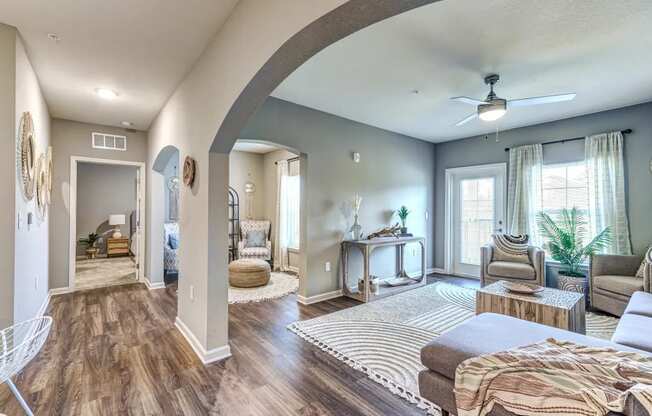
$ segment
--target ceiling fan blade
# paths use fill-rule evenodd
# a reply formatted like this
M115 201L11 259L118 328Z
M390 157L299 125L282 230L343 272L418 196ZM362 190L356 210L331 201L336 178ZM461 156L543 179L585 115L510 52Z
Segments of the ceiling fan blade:
M561 102L573 100L577 95L574 93L569 93L567 94L562 94L546 96L526 98L522 99L508 100L508 107L521 107Z
M475 112L470 115L466 117L457 123L456 122L456 126L461 126L474 119L477 118L477 112Z
M483 104L487 103L483 100L479 100L464 96L460 96L458 97L451 97L450 100L451 100L472 105L476 106L482 104Z

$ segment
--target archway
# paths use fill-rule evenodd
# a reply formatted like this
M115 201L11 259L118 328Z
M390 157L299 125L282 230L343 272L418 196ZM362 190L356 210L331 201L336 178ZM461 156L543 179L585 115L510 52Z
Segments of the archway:
M178 175L180 152L175 146L167 145L157 155L151 168L149 185L150 187L149 216L147 255L147 275L149 288L159 288L164 286L165 276L165 240L164 225L172 219L178 219L178 207L170 207L169 183L171 178Z

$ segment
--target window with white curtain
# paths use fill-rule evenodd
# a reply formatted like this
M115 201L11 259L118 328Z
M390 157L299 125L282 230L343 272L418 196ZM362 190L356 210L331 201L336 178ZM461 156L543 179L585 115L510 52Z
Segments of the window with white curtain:
M285 234L287 241L287 247L291 249L299 250L300 246L300 175L294 175L292 176L283 176L281 186L281 196L283 203L282 215L284 215L282 224L286 227Z
M578 162L555 164L544 164L542 170L542 210L556 220L561 219L561 210L568 209L577 208L580 214L589 222L589 204L588 177L586 164L583 160Z

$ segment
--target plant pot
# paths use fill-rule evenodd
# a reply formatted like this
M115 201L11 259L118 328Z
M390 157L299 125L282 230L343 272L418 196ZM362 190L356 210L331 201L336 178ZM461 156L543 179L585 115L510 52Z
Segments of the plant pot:
M88 259L95 259L97 254L98 254L99 250L98 248L88 248L90 249L86 249L86 254Z
M401 234L404 235L408 233L408 228L406 227L401 227L400 230Z
M558 282L558 289L562 290L575 292L583 294L585 299L585 305L588 309L589 303L589 294L588 279L586 275L580 274L576 275L568 273L564 271L560 271L557 278Z

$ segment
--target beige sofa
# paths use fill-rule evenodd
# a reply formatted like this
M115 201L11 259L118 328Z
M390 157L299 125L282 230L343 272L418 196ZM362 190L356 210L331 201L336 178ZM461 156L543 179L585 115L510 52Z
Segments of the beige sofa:
M651 292L652 273L649 267L644 278L635 276L643 258L642 256L609 255L593 255L590 260L590 268L589 272L590 278L590 299L592 307L605 311L617 316L621 316L633 294L638 291Z
M515 281L536 284L542 286L546 286L545 269L545 251L535 246L529 246L528 253L530 260L530 264L516 262L498 261L492 261L494 249L492 245L484 245L481 250L481 273L480 277L481 287L500 280Z

